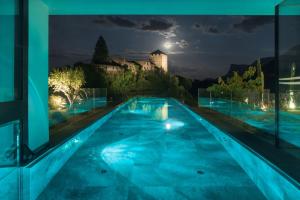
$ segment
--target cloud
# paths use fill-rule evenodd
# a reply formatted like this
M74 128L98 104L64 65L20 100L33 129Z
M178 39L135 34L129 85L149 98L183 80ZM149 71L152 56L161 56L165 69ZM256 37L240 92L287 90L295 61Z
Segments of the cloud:
M96 19L92 21L97 24L115 27L127 28L131 28L136 30L143 31L154 32L159 34L166 38L176 37L175 33L178 26L177 24L176 26L176 22L166 18L148 18L141 20L133 20L129 18L127 18L123 16L100 16Z
M144 31L148 31L155 32L161 35L166 38L169 38L176 37L176 30L178 27L178 25L176 25L175 21L173 21L169 19L163 18L159 18L161 19L151 19L147 21L141 25L140 29Z
M152 19L147 22L147 23L142 25L142 30L159 31L165 31L170 29L173 25L171 22L154 19Z
M183 40L181 40L174 43L179 46L181 48L185 48L190 45L189 44L186 40L181 39Z
M184 52L182 51L168 51L167 54L170 55L175 55L184 54Z
M250 16L246 17L243 17L241 21L237 23L233 24L233 28L235 28L235 29L249 33L251 33L257 29L258 28L263 26L267 24L270 24L274 22L274 18L269 16Z
M135 22L125 18L116 16L108 16L107 19L112 23L121 27L126 27L130 28L132 27L136 27L136 23Z
M135 21L127 19L128 18L117 16L100 16L95 20L93 21L94 23L104 25L121 27L128 28L133 28L137 26L137 23Z
M193 26L193 28L200 31L205 34L219 34L223 32L221 31L216 27L218 26L213 25L203 24L195 23Z

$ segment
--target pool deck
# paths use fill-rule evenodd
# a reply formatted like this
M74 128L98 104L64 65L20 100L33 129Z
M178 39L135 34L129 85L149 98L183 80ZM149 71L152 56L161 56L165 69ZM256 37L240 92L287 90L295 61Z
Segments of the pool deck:
M236 119L232 118L228 116L212 110L206 108L192 107L188 107L213 124L217 127L233 137L253 150L259 154L267 160L276 166L295 181L300 183L300 148L280 140L281 146L277 149L274 144L274 137L270 136L270 134L265 133L260 130L253 127Z
M73 117L64 122L57 124L50 128L50 147L53 147L67 140L78 132L91 124L97 120L113 110L119 105L120 105L120 102L110 102L106 107L102 107Z

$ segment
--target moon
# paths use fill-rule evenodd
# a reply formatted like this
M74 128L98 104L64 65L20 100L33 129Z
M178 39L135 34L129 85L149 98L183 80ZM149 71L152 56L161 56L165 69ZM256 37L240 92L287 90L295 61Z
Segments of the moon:
M172 47L172 43L168 41L166 41L163 45L165 49L170 49Z

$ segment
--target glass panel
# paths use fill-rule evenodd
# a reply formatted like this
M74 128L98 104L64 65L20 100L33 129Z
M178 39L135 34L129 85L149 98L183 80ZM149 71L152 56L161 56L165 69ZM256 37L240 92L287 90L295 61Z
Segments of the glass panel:
M2 125L0 125L0 139L1 137L0 144L0 166L6 166L17 165L19 158L18 154L19 152L18 147L19 147L18 143L19 139L19 123L17 122L10 122L10 123Z
M285 1L279 8L279 81L280 103L279 120L279 137L281 140L281 146L296 147L294 146L300 147L300 129L299 125L300 121L300 36L300 2L292 1Z
M0 188L0 199L18 199L20 190L20 168L18 167L19 159L19 121L15 121L0 126L0 183L1 187Z
M9 0L0 0L0 53L0 102L10 101L14 99L14 67L15 61L14 63L15 45L15 26L16 8L15 1Z
M205 107L229 116L255 128L268 136L273 135L275 130L275 116L274 107L275 97L274 93L271 93L270 90L266 89L261 92L250 90L228 92L222 91L215 92L211 92L206 89L199 88L198 97L198 105L201 107ZM268 140L273 142L273 139Z
M85 113L98 108L105 107L107 104L107 89L105 88L83 88L81 93L80 98L71 105L70 104L67 100L66 100L64 95L52 94L49 97L49 125L50 127L65 121L77 115Z

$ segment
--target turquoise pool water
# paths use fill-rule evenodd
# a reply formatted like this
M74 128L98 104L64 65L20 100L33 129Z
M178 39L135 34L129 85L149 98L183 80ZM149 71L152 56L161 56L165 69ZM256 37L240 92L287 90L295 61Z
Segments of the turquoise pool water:
M185 109L172 99L154 98L141 98L132 100L117 112L105 123L79 148L54 177L47 187L39 197L39 199L103 199L107 200L130 199L214 199L265 199L261 192L237 163L217 140L191 115Z
M261 129L270 134L274 134L275 130L275 114L274 110L270 110L264 111L259 108L255 108L245 103L235 101L231 101L224 99L214 99L211 103L209 98L199 98L198 100L199 106L209 108L224 114L231 116L240 120L250 125ZM280 128L279 137L284 140L299 147L300 147L300 125L299 127L300 119L300 115L292 112L279 112L280 121L279 128Z

